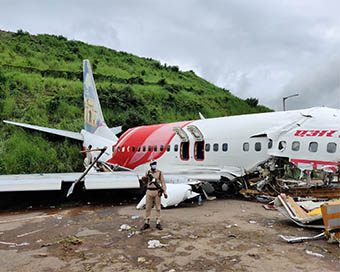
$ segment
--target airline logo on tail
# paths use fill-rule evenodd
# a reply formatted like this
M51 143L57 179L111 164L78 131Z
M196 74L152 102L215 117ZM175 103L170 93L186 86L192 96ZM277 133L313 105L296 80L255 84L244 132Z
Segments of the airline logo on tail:
M89 132L94 133L98 127L105 126L105 123L101 109L92 73L90 65L89 60L84 60L84 69L83 73L84 85L84 110L85 130Z

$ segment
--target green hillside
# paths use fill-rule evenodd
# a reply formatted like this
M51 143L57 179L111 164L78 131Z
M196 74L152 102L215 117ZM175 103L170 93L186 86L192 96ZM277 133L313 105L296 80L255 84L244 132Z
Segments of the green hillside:
M44 35L31 35L20 30L16 33L0 31L0 120L5 119L79 132L83 127L82 59L90 59L105 119L110 127L122 125L124 129L139 125L184 120L197 119L200 111L206 118L269 111L267 107L259 106L256 99L243 100L236 97L227 90L219 88L199 77L192 71L181 72L177 66L161 65L159 61L148 58L142 58L126 53L77 41L71 41L62 36ZM0 174L78 171L82 170L82 156L78 153L82 145L75 141L30 131L1 123L0 122Z

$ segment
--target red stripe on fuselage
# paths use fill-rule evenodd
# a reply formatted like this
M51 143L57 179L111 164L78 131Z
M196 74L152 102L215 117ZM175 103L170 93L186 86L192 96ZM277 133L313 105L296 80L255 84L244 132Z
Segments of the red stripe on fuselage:
M108 162L114 164L118 164L127 168L132 169L136 168L138 166L146 163L153 159L155 160L161 157L166 151L166 147L171 141L175 135L173 131L173 127L184 127L193 121L185 121L183 122L169 123L146 126L138 127L130 129L123 134L119 139L115 147L115 151L112 157ZM152 147L152 151L148 152L148 147L150 144ZM161 153L160 148L161 144L164 146L164 150ZM146 152L142 151L142 146L146 146ZM141 152L136 152L139 145L141 148ZM157 145L157 150L155 153L154 146ZM135 152L131 151L133 146L135 147ZM120 147L120 152L117 152L117 147ZM123 146L125 148L124 152L121 152ZM131 148L127 151L127 147Z
M299 163L309 164L313 164L313 169L316 170L318 165L329 165L338 166L338 162L326 161L307 160L303 159L291 159L291 162L298 166Z

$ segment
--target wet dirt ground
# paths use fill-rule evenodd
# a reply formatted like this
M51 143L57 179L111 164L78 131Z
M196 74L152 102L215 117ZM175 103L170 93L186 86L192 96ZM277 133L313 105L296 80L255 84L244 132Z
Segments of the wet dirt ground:
M65 272L94 271L258 271L340 271L340 247L336 244L328 244L326 240L311 241L298 244L289 244L280 240L278 234L297 236L311 236L319 233L319 231L299 228L274 210L265 210L261 203L235 199L220 199L212 201L204 201L202 206L192 203L184 203L176 208L162 210L163 231L155 230L155 222L152 222L152 228L141 233L135 232L142 226L144 211L135 210L137 200L132 203L96 204L90 203L73 207L51 206L45 209L0 212L0 272L19 271L61 271ZM159 240L164 246L160 248L148 248L149 240ZM322 257L308 255L305 250L321 254ZM120 231L120 227L125 223L132 229ZM140 216L136 220L134 216Z

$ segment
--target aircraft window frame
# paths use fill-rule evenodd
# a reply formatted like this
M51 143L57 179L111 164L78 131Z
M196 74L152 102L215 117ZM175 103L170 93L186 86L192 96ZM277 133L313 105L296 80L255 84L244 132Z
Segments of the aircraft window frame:
M152 146L150 145L148 145L148 152L152 152Z
M268 141L268 149L272 149L273 145L273 141L274 140L270 139Z
M335 153L337 149L337 144L334 142L329 142L327 145L327 152L330 153ZM330 149L331 144L333 147L333 149Z
M160 152L163 152L164 150L164 145L160 145Z
M167 145L166 150L168 152L172 151L171 150L171 146L169 145Z
M308 148L309 152L316 153L318 150L318 143L316 142L310 142Z
M223 143L222 146L222 150L223 152L227 152L228 150L228 143Z
M190 157L190 142L181 142L180 145L180 156L181 160L188 161Z
M146 153L146 146L144 145L142 149L144 153L145 151Z
M194 157L196 161L203 161L205 158L205 141L195 141L194 146ZM196 151L198 151L198 147L200 148L199 152ZM202 146L197 146L200 145Z
M214 143L213 146L213 150L214 152L218 152L219 148L219 144L218 143Z
M250 148L250 146L249 142L244 142L243 145L243 150L244 152L248 152Z
M206 143L205 146L205 151L208 152L210 151L210 143Z
M291 150L296 152L300 150L300 141L293 141L291 146Z
M261 142L255 142L254 146L254 150L257 152L260 152L262 150L262 146Z
M132 146L132 152L135 152L136 149L135 146Z
M141 150L141 146L138 146L137 148L137 152L140 152Z
M158 146L156 145L154 145L153 150L155 152L157 152L158 148Z
M178 144L175 144L174 147L174 152L178 152Z
M285 150L287 146L287 142L283 140L279 142L278 147L279 151L281 151L281 152Z

